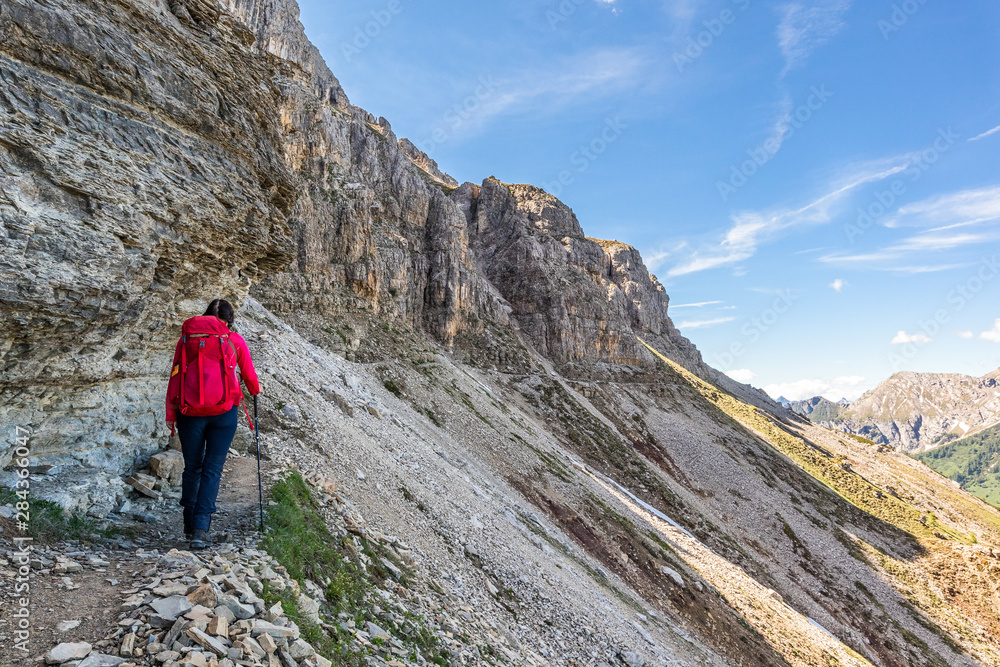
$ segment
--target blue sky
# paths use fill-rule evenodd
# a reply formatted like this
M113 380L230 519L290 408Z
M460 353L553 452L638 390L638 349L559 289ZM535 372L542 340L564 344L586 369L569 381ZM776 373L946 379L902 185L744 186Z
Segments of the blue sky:
M636 245L671 297L671 318L713 366L778 396L854 398L898 370L981 374L1000 367L1000 18L1000 4L992 1L728 0L553 0L482 3L406 0L359 2L304 0L301 21L354 103L390 120L398 136L409 138L461 182L488 178L540 185L572 206L588 235Z

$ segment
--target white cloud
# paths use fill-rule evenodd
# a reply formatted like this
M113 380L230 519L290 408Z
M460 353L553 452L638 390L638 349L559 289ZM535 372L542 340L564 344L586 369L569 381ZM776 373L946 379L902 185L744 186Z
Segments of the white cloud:
M682 240L669 243L665 243L655 248L644 250L641 254L644 259L644 263L650 272L656 271L667 259L672 257L687 247L687 242Z
M670 306L671 309L686 308L694 308L723 304L723 301L707 301L703 302L699 302L683 304L673 305Z
M773 126L770 137L764 141L762 145L770 147L769 151L772 155L778 151L791 130L792 114L794 107L793 101L791 96L786 90L779 104L779 111Z
M991 135L999 131L1000 131L1000 126L998 126L969 139L967 140L970 142L979 140Z
M904 239L898 243L873 252L850 255L838 254L827 255L819 258L820 262L839 265L864 264L865 268L912 273L925 273L959 268L967 265L962 263L919 265L899 265L893 263L909 258L914 255L921 255L970 246L994 242L1000 238L999 233L941 233L936 230L930 230Z
M884 160L863 165L835 183L832 190L805 205L798 208L781 208L764 212L746 211L730 216L733 223L718 247L701 251L695 251L688 260L670 269L666 275L670 277L692 273L742 261L754 255L760 243L790 228L805 225L817 225L829 222L833 217L837 204L853 190L864 184L883 180L906 169L909 162L900 163L898 159L893 162Z
M985 331L980 334L980 338L990 341L1000 343L1000 318L995 320L993 328L991 330Z
M976 189L970 189L929 198L903 206L886 222L886 226L895 227L909 226L934 228L930 232L942 231L955 228L976 225L1000 219L1000 184Z
M920 344L926 344L934 341L933 339L928 337L921 333L909 334L902 330L899 330L889 344L907 344L911 343Z
M799 380L794 382L770 384L763 387L764 391L773 398L784 396L791 400L802 400L818 396L822 396L834 402L843 398L853 401L865 392L865 378L861 376L845 376L829 380L817 378Z
M1000 184L986 187L948 193L903 206L885 222L886 227L899 228L915 227L924 229L889 246L872 252L851 255L843 254L830 254L819 258L821 262L844 265L862 263L867 268L912 273L923 273L965 267L962 263L921 262L911 265L900 265L901 261L911 260L914 255L922 257L932 253L1000 241L1000 204ZM975 227L975 231L960 228Z
M842 279L838 278L833 281L829 286L834 290L839 293L848 284Z
M978 244L991 240L992 235L963 233L953 234L938 234L926 233L907 238L897 245L891 246L888 250L901 253L934 250L952 249L963 246Z
M974 333L971 331L963 331L961 332L956 332L956 335L961 338L966 339L971 339L974 337Z
M821 0L807 5L797 2L788 3L778 9L781 19L777 29L778 44L786 63L782 75L806 60L814 50L834 37L844 26L843 16L851 6L850 0Z
M881 267L874 267L880 270L892 271L900 273L915 274L938 272L960 268L965 268L971 265L968 263L955 263L953 264L927 265L913 265L903 266Z
M478 98L475 109L462 116L460 125L452 127L449 114L453 112L452 107L439 121L455 130L454 134L473 134L496 117L530 113L555 113L581 100L591 101L598 98L619 94L648 82L648 57L642 54L638 48L606 48L578 54L537 67L523 69L508 76L500 77L483 77L491 84L492 90Z
M748 383L757 376L755 373L748 369L736 369L725 372L725 374L738 382L744 383Z
M604 5L611 9L612 13L616 15L620 14L621 10L620 7L620 3L617 3L616 0L595 0L599 4Z
M718 318L706 320L684 321L677 325L679 329L687 329L700 328L728 322L735 320L735 317L725 317L723 318Z

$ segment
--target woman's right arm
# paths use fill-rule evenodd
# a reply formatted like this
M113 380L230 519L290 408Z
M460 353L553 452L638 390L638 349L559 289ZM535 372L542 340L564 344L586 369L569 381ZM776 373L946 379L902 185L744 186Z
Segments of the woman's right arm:
M260 389L259 380L252 361L248 346L242 337L237 334L232 337L236 342L237 360L241 377L250 395L254 396L260 394Z

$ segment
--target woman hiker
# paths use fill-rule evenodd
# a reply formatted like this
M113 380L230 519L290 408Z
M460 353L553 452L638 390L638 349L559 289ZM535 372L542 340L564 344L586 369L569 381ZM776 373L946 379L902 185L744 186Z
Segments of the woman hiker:
M216 299L210 303L204 315L186 320L182 327L182 335L176 346L166 400L166 420L174 436L175 426L181 442L185 464L180 504L183 508L184 531L192 550L204 549L212 543L208 532L218 493L224 464L237 427L239 406L244 396L236 376L236 367L250 394L256 396L260 391L259 381L245 340L233 330L234 310L228 300Z

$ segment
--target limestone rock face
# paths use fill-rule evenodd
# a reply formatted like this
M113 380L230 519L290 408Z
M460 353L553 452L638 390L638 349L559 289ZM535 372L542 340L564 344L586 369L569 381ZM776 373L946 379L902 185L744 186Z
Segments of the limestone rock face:
M398 140L388 122L352 105L300 25L295 0L141 1L54 0L0 5L0 243L0 359L3 365L0 424L32 426L31 454L70 469L75 465L125 473L166 443L162 404L170 355L182 321L219 295L238 302L249 292L302 331L332 333L331 321L351 314L358 328L340 334L345 355L378 347L378 334L391 343L388 323L401 322L455 350L500 366L530 365L522 347L528 344L570 373L584 374L616 364L653 367L655 362L635 336L730 391L752 391L709 369L668 318L668 296L632 246L587 238L571 208L538 188L488 179L481 185L458 185L411 142ZM0 465L9 461L8 443L0 446Z
M700 375L725 383L722 376L705 365L697 349L676 330L668 315L669 298L657 278L648 272L637 249L623 243L586 237L573 211L558 199L531 185L507 185L490 177L479 187L463 187L453 194L467 218L478 267L509 303L515 320L540 352L559 364L592 362L655 366L653 357L636 339L641 338Z
M456 188L460 184L451 176L441 171L436 161L431 158L425 153L416 147L409 139L404 138L399 140L399 148L413 163L425 172L436 182L451 188Z
M318 50L307 38L299 18L299 8L295 0L224 0L221 4L226 7L237 20L235 24L240 31L239 37L256 52L272 56L275 63L291 65L298 71L316 94L317 99L335 108L350 111L350 103L340 84L323 59Z
M438 185L457 185L452 178L440 172L434 162L407 141L398 141L388 122L350 104L331 73L303 33L295 3L283 0L230 0L228 8L256 34L257 49L272 57L281 89L280 112L286 161L297 177L298 199L291 216L297 250L289 270L270 276L254 288L255 295L273 310L300 324L351 311L364 311L388 318L401 318L449 344L459 332L479 329L481 314L503 323L506 311L492 288L473 270L464 215Z
M531 185L506 185L491 177L480 185L458 183L408 139L397 140L388 121L351 105L313 46L306 40L293 0L228 0L227 7L255 33L255 49L272 58L281 83L280 105L286 161L297 177L299 197L290 218L298 252L288 270L269 276L254 288L254 295L270 309L305 330L329 329L329 320L351 312L402 319L450 347L465 342L475 347L498 338L512 339L511 321L537 350L559 364L630 364L655 367L653 356L635 339L637 335L695 372L759 402L767 398L706 367L694 346L675 329L667 314L669 300L662 285L647 271L637 250L625 244L587 238L573 211L558 199ZM509 346L493 359L509 360L518 353ZM358 346L345 339L342 349L349 355Z
M32 456L64 455L69 464L75 452L92 464L125 469L154 449L164 432L162 403L169 360L182 319L202 311L207 300L220 295L239 301L254 281L288 263L291 249L286 219L295 194L280 150L277 95L262 58L250 53L233 18L206 0L180 3L55 0L48 2L6 2L0 5L0 319L0 424L33 427ZM0 464L9 460L9 440L0 445Z

